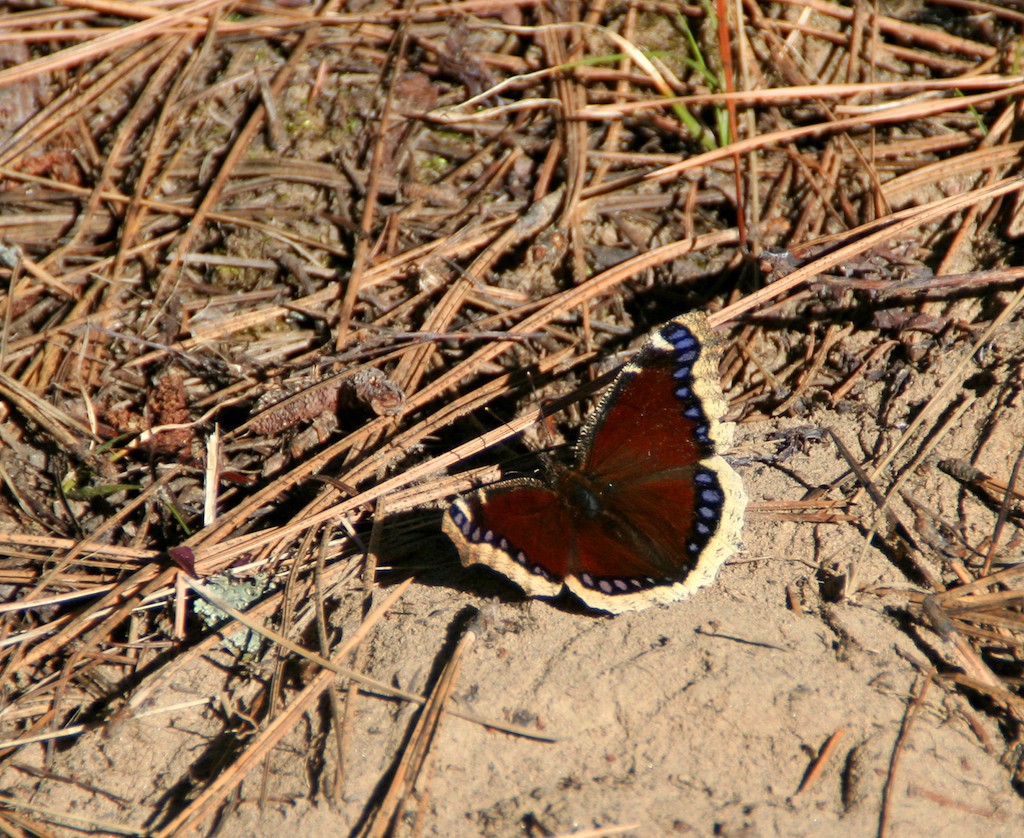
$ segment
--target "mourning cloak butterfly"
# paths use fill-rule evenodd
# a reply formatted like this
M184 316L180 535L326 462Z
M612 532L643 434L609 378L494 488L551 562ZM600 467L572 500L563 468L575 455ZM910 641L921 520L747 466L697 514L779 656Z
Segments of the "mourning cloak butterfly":
M553 466L544 480L528 478L511 479L456 499L444 517L443 530L457 546L463 565L485 564L507 576L531 596L555 596L565 587L593 609L619 613L682 599L712 581L722 563L737 549L747 499L739 475L715 452L731 443L734 425L720 421L727 409L720 385L718 343L702 314L686 314L661 326L617 377L582 430L574 467Z

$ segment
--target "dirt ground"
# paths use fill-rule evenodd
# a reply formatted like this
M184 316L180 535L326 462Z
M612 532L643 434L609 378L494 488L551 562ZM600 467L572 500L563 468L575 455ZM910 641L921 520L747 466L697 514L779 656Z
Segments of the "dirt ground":
M518 724L556 741L532 741L448 716L433 741L430 767L414 800L423 835L567 834L582 829L628 827L627 834L860 835L878 831L882 799L888 797L890 835L1018 835L1024 806L1001 759L1003 734L991 715L926 677L949 641L907 620L909 583L897 557L866 546L864 530L848 523L818 525L773 520L757 501L800 498L809 489L840 481L849 471L830 443L815 441L776 464L770 432L808 425L832 429L856 454L895 442L897 431L881 439L866 432L861 418L823 409L799 421L756 422L741 426L735 456L754 504L745 533L745 553L726 565L717 583L684 603L608 618L537 600L525 602L483 571L458 575L454 550L430 528L437 516L423 514L421 548L441 580L414 584L372 635L365 656L367 675L417 693L428 689L472 611L477 641L465 658L452 701L482 718ZM182 776L216 756L224 713L195 707L134 719L83 737L51 762L47 780L27 774L8 788L33 804L96 822L141 828L170 805ZM340 798L330 800L323 783L335 770L334 750L324 744L324 718L315 717L289 735L268 762L265 807L256 806L263 771L253 771L217 830L224 835L343 832L355 829L371 796L393 768L415 718L411 706L366 695L358 700ZM940 442L943 455L977 455L978 467L999 468L1018 446L1019 394L993 412L996 389L973 402ZM905 488L943 518L963 520L966 537L991 525L991 512L928 461L911 471ZM159 673L142 710L165 708L222 692L226 656ZM968 349L949 353L906 391L892 423L902 425L917 402L951 374ZM996 357L1021 357L1024 333L1019 323L998 332L991 349ZM809 781L808 772L831 737L836 745L822 772ZM310 776L310 740L326 752L327 765ZM866 409L885 395L880 384L860 394ZM846 594L837 597L836 579L846 579Z
M989 49L996 36L1020 38L1021 19L915 2L887 12L912 28L881 31L888 52L849 56L851 16L795 2L748 5L746 25L763 88L798 85L759 34L808 39L800 57L815 81L922 82L958 78L970 99L960 112L912 113L884 124L868 98L747 100L759 133L794 131L758 150L754 231L774 265L739 243L732 158L678 128L672 110L588 113L576 143L559 117L572 109L707 88L691 65L664 54L669 88L608 59L553 72L569 59L537 29L554 13L535 3L476 5L458 25L451 10L413 15L367 2L314 30L292 4L254 4L218 18L219 34L182 13L152 46L112 53L139 80L92 96L83 64L81 120L62 110L34 139L0 133L2 244L32 258L28 275L4 269L0 445L0 664L0 828L5 834L428 835L1013 836L1022 834L1021 757L1022 517L1008 485L1024 430L1024 336L1019 275L989 275L1021 263L1019 185L1019 116L1022 81ZM587 386L630 356L653 326L689 307L721 314L727 344L721 375L738 433L729 457L751 497L741 551L691 600L610 618L567 600L526 600L496 573L461 567L440 518L454 493L530 466L529 454L573 441L595 399ZM206 579L230 569L261 592L251 618L326 656L355 638L339 676L264 641L241 652L205 625L184 577ZM978 202L925 218L747 311L744 303L823 250L798 248L855 229L867 241L873 221L965 194ZM643 45L683 39L666 4L612 5L599 22ZM46 77L0 86L12 125L76 89L51 66ZM285 420L274 399L358 370L381 375L306 400ZM392 693L438 693L451 677L449 701L433 734L419 739L420 706ZM177 111L129 107L162 68ZM464 101L507 78L510 86L473 107L509 109L477 124ZM284 136L240 130L269 101ZM530 412L572 392L579 400L543 423ZM963 460L998 483L954 479L947 461ZM818 137L805 126L855 117L873 120ZM129 198L146 182L148 221L135 227ZM294 54L303 57L280 90L266 88ZM39 608L22 604L40 591L67 599ZM609 47L587 28L588 56ZM351 670L379 683L355 690ZM3 66L45 58L42 47ZM394 802L388 827L373 817ZM696 23L704 10L678 5Z

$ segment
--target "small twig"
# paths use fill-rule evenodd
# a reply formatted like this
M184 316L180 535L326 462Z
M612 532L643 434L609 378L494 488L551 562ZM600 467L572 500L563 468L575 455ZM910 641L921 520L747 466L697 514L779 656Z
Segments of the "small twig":
M845 728L840 727L828 739L812 762L794 795L800 795L816 783L836 752L845 734Z
M412 792L427 765L431 746L435 737L444 711L457 681L463 660L477 638L478 629L472 623L464 632L449 660L446 664L429 698L423 707L405 751L397 767L388 791L361 835L367 838L383 838L391 833L394 822L404 801Z
M890 809L892 805L896 778L902 754L912 728L934 676L934 669L926 677L917 692L917 696L910 703L905 713L901 728L891 753L889 769L882 791L882 803L880 808L878 838L886 838L889 832Z

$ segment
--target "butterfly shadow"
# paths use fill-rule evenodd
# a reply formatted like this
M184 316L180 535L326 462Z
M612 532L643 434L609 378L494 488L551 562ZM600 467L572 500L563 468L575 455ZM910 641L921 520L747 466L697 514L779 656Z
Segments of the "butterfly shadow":
M376 580L382 587L389 587L411 577L421 586L452 590L478 597L481 603L495 600L501 603L525 603L530 600L519 587L497 572L483 566L463 567L453 543L442 533L441 524L444 511L417 509L390 515L383 522L377 559L378 569ZM594 616L606 616L589 609L569 594L564 594L550 602L566 612Z

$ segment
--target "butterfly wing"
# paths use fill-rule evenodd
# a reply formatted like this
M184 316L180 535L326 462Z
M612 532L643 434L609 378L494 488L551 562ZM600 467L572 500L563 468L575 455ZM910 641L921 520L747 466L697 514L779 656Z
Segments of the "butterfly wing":
M747 499L739 476L716 452L717 447L731 443L733 426L720 421L728 409L720 388L718 343L702 315L690 314L664 324L618 376L583 433L578 450L578 466L597 493L589 525L582 527L566 586L592 607L617 612L680 599L712 581L720 565L737 549Z
M531 596L555 596L561 591L567 568L566 534L569 526L565 507L554 490L538 480L519 479L504 482L456 499L443 518L443 529L456 546L463 565L484 564L505 575Z
M720 345L703 315L688 314L670 321L657 330L629 364L622 369L584 428L576 453L580 470L613 478L689 466L731 445L734 425L720 421L727 411L719 376Z
M565 577L565 585L590 607L615 613L642 609L653 603L665 603L683 599L713 580L720 566L736 551L741 531L746 498L740 478L721 457L706 458L683 474L661 473L649 479L626 482L602 497L600 516L580 527L573 558L577 564Z

